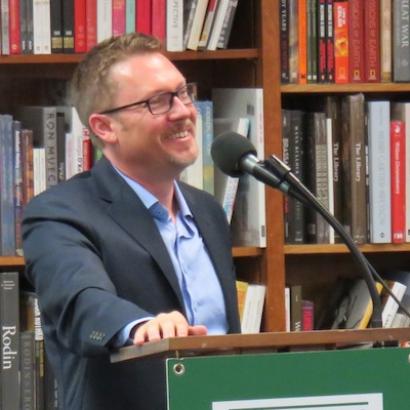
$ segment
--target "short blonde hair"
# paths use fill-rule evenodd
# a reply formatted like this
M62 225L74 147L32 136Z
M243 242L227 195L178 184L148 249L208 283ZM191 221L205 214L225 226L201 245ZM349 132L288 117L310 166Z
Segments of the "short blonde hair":
M74 72L71 80L69 92L70 103L76 108L79 116L83 124L88 127L88 119L92 113L99 112L109 108L116 89L116 84L110 81L110 70L112 66L130 56L137 54L141 54L161 51L161 44L159 40L154 37L139 33L129 33L124 35L107 39L97 45L87 53L86 57L79 63ZM97 136L96 137L90 129L91 136L94 143L101 144Z

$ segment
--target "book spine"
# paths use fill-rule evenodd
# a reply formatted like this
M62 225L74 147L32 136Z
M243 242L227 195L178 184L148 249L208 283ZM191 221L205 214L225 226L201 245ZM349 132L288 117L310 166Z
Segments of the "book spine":
M307 19L306 21L307 13L307 5L306 0L298 0L297 8L297 13L298 29L297 27L298 35L298 84L307 84Z
M366 47L365 48L365 82L380 82L381 77L380 68L380 5L379 0L368 0L364 9L364 35Z
M392 0L381 0L380 5L380 43L381 77L381 81L386 82L390 82L392 79L392 11Z
M10 54L21 54L21 35L20 12L20 0L9 0L9 21L10 43Z
M136 4L135 0L126 0L126 33L132 33L136 31L136 25L135 27L136 17ZM152 5L153 13L154 15L154 11L158 12L162 11L154 8L155 7L154 3L159 3L154 0L152 0ZM162 40L162 37L157 37Z
M392 229L392 243L403 243L405 236L405 182L405 141L404 122L399 120L392 120L391 123L390 133L391 171L391 207Z
M289 59L289 83L298 83L299 58L298 54L299 50L298 43L298 21L297 4L297 0L288 0L288 6L289 14L288 12L289 22L289 35L288 39L289 49L288 53Z
M51 54L51 33L50 26L51 28L50 19L50 0L33 0L33 27L34 49L34 54Z
M223 24L229 5L229 0L219 0L216 13L214 22L211 31L209 40L207 46L207 50L216 50L220 35L222 30Z
M74 0L64 0L62 6L62 15L63 37L63 53L74 53L74 19L75 21L74 13L75 15L74 8Z
M326 34L327 26L326 22L327 18L326 11L326 0L319 0L318 7L318 82L323 83L327 81L327 68L326 70L327 62L327 58L326 49L327 51L326 42Z
M151 0L139 0L136 4L136 30L141 33L147 34L151 34L152 30L151 23L152 18L151 15Z
M97 3L97 42L100 42L112 36L112 0L99 0Z
M10 55L10 39L9 22L10 24L9 17L9 0L1 0L0 4L1 8L0 18L1 24L0 23L1 29L1 55Z
M290 302L291 324L291 331L302 331L302 287L299 285L293 285L290 289Z
M334 5L333 0L327 0L326 7L326 28L327 26L326 33L326 64L327 82L334 82L335 75L334 50L334 16L333 9Z
M335 83L348 83L349 79L349 62L348 29L348 6L350 4L346 1L338 1L334 3L334 20L335 30L334 28L335 46L334 50L335 58Z
M209 0L207 11L204 24L200 38L198 46L199 49L206 49L207 47L208 41L210 37L211 31L213 24L217 8L218 0Z
M113 36L119 36L125 33L125 0L112 0L112 30ZM136 25L138 31L143 32L141 28ZM137 5L137 14L140 10ZM137 4L141 3L140 0ZM138 13L137 18L138 20Z
M314 330L314 304L312 301L308 300L302 300L302 327L303 331L310 331Z
M349 25L348 23L349 31L349 76L350 82L364 82L364 40L364 5L362 0L349 0Z
M239 0L230 0L229 7L223 22L222 28L218 42L217 47L221 49L227 49L230 37L237 8ZM202 16L201 23L199 26L198 31L201 32L202 24L204 16ZM203 6L206 7L206 4ZM198 39L199 41L199 34ZM195 28L195 23L194 26Z
M317 63L318 53L317 49L318 45L317 30L318 30L317 21L317 0L308 0L307 7L307 72L307 83L317 83Z
M34 52L34 26L33 13L34 5L32 0L27 0L26 14L27 34L27 54L33 54Z
M22 129L21 136L21 148L22 164L23 186L23 205L25 205L32 199L34 190L33 183L33 134L32 130Z
M409 68L410 64L410 39L409 35L410 25L410 0L398 0L393 3L393 76L394 82L406 82L410 81L410 72Z
M391 194L390 189L390 105L389 101L371 101L367 103L368 110L368 138L369 160L369 222L370 242L375 243L391 243L391 203L390 198Z
M48 188L58 183L58 173L57 150L57 115L55 107L43 107L43 122L44 126L43 133L43 145L45 149L46 163L46 187Z
M20 332L20 355L21 359L20 364L20 372L21 376L20 389L20 408L23 410L36 410L35 403L36 402L35 397L35 342L34 331L25 330Z
M62 53L63 49L63 31L62 8L62 0L50 0L50 12L51 34L51 53Z
M184 51L183 42L183 0L169 0L167 3L167 10L166 31L167 35L166 42L166 49L171 52L176 51Z
M15 203L14 201L15 217L15 239L16 243L15 246L17 255L22 256L22 234L21 229L23 206L23 175L21 147L21 121L13 121L14 147L14 195Z
M86 49L87 51L96 45L97 41L97 5L96 0L86 0Z
M13 410L19 410L20 395L19 384L19 364L20 360L19 337L19 272L1 272L0 293L0 302L1 306L0 311L1 333L1 397L2 409Z
M166 37L166 0L152 0L152 35L160 39L163 44Z
M74 49L76 53L84 53L87 51L86 46L86 0L74 0Z

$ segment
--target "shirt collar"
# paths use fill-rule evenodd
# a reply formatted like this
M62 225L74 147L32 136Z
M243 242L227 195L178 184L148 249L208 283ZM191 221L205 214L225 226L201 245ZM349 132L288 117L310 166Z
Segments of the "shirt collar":
M163 208L166 212L167 217L168 213L163 205L159 203L158 199L149 191L140 184L123 173L119 169L114 166L114 168L117 172L125 181L137 195L144 205L150 212L154 216L159 218L163 217L157 212L159 207ZM188 217L186 216L192 217L192 214L184 197L177 182L174 180L175 196L176 200L178 204L179 211L183 217Z

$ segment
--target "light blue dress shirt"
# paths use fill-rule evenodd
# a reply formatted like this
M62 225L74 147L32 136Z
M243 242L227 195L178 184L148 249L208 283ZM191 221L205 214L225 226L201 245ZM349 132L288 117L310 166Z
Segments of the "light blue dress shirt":
M159 202L157 198L142 186L122 173L117 169L118 173L128 184L138 196L153 217L167 249L173 264L178 280L183 299L186 316L189 324L194 325L206 325L209 334L226 334L228 328L224 298L221 287L214 268L205 245L196 225L192 214L176 182L175 185L175 194L179 209L174 223L166 208ZM130 343L129 337L130 331L135 325L152 318L144 318L128 324L118 335L114 343L115 348Z

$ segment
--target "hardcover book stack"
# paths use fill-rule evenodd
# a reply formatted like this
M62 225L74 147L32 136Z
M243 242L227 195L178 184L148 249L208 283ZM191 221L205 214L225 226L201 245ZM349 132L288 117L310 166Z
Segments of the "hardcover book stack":
M104 39L135 31L156 36L163 42L167 51L202 50L213 50L227 48L238 3L239 0L36 0L2 0L1 5L1 55L18 54L84 53Z
M280 0L279 5L280 22L281 76L282 83L352 83L375 82L410 82L409 0Z
M284 109L282 113L283 157L295 173L316 196L319 200L343 225L356 243L399 243L410 242L410 190L408 181L410 177L410 103L385 100L366 99L364 95L360 93L340 97L334 96L325 97L310 111L299 109ZM338 237L323 219L316 214L312 214L295 201L288 198L285 210L285 234L287 243L334 243L339 241Z

